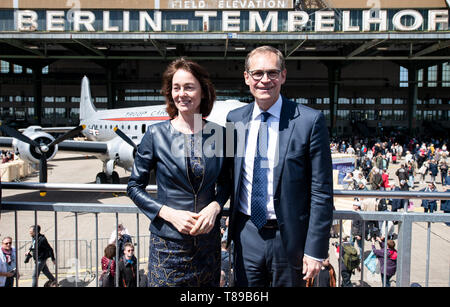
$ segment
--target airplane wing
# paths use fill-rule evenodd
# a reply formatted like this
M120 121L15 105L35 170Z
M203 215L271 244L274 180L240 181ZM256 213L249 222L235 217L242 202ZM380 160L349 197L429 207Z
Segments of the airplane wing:
M42 131L49 133L65 133L77 127L75 126L71 127L39 127L39 130ZM24 132L26 129L26 128L22 128L17 130L20 132Z
M106 154L108 151L108 147L106 142L86 141L77 141L67 140L58 144L58 150L65 151L84 153L88 153L93 154L91 153ZM0 148L9 149L13 147L13 137L0 137Z
M106 154L108 151L108 147L106 142L86 141L77 141L67 140L58 144L58 149L62 151L70 151L84 153L93 153Z
M14 146L12 146L13 140L13 138L9 137L0 137L0 148L10 148Z

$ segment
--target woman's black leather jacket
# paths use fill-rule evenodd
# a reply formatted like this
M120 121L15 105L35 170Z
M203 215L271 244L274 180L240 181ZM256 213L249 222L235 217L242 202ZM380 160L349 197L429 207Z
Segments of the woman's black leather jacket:
M225 155L225 129L215 123L207 122L202 132L196 135L202 138L202 155L205 165L205 170L202 182L197 193L194 193L194 189L189 177L187 166L187 155L186 137L190 137L176 131L169 120L157 124L151 125L143 137L138 149L134 162L133 170L128 183L127 192L130 198L151 221L150 232L164 238L176 240L190 238L190 236L182 234L170 223L158 216L159 211L163 205L176 209L198 212L213 201L217 201L222 208L229 198L231 186L231 169L228 165ZM157 198L153 197L144 190L149 182L151 170L155 170L157 187Z

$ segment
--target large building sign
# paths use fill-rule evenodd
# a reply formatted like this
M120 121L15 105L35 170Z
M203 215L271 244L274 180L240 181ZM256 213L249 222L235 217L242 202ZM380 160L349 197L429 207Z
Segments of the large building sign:
M377 31L381 32L390 31L448 31L449 13L448 9L426 10L403 9L405 10L322 10L311 11L279 10L192 10L188 11L158 10L129 11L109 10L5 10L0 12L0 31L4 31L85 32L368 32Z

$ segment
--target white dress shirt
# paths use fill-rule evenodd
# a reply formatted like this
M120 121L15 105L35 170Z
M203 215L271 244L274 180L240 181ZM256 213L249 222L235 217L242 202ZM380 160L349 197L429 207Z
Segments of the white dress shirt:
M248 130L248 134L245 151L245 156L243 164L242 184L241 186L239 202L239 211L247 215L251 216L251 199L253 176L253 170L254 160L256 153L256 149L259 129L262 117L261 114L263 112L255 102ZM268 167L267 174L268 178L267 193L268 197L267 208L267 219L276 219L274 208L273 199L274 191L273 187L274 169L278 161L278 140L279 124L282 102L281 94L278 99L266 112L270 113L271 116L267 119L268 131L268 150L267 155L268 161Z

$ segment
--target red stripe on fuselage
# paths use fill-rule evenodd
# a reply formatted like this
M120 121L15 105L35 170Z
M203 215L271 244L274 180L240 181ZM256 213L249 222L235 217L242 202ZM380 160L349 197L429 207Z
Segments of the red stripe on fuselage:
M159 117L138 117L120 118L113 118L103 119L101 120L116 121L158 121L167 120L171 118L168 116L161 116Z

